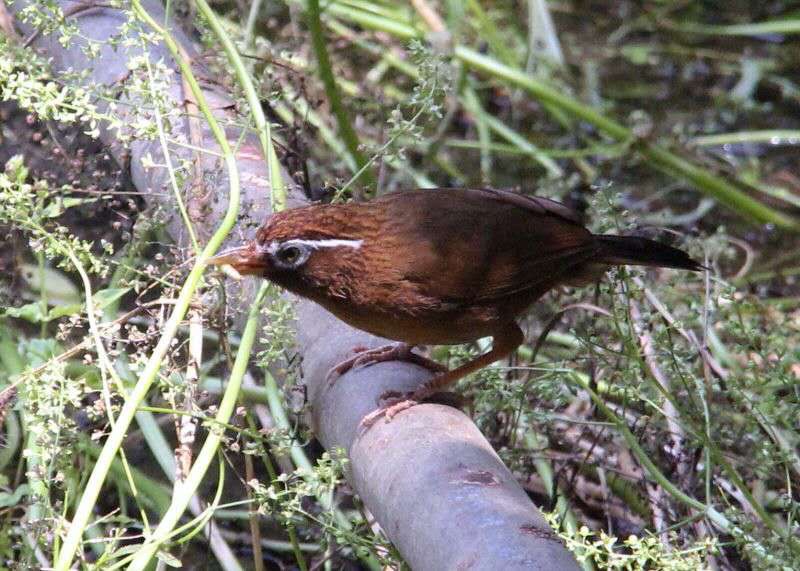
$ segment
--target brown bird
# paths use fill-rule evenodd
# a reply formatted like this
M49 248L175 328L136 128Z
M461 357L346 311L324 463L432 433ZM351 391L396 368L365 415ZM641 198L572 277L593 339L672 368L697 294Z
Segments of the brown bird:
M679 249L640 237L592 235L569 208L555 201L497 190L444 188L391 193L364 203L316 205L281 212L271 216L258 231L254 241L212 258L211 264L229 264L240 273L262 276L296 294L313 300L353 327L403 343L391 349L384 348L354 357L334 368L339 374L356 363L402 358L431 363L410 351L413 345L461 344L491 335L493 342L492 350L449 372L434 364L439 373L409 396L407 400L378 412L389 418L400 410L426 398L460 378L510 354L525 340L515 319L546 292L559 285L585 285L597 279L611 266L629 264L696 270L704 268Z

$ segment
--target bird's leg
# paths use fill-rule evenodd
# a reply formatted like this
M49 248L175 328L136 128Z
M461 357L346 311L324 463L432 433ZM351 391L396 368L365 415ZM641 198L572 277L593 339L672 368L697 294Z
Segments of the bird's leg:
M360 350L354 355L331 368L327 375L328 385L333 385L337 378L349 370L381 362L394 361L404 361L419 365L436 373L447 372L446 367L434 361L412 351L414 345L403 343L394 343L368 350Z
M483 368L513 352L524 340L523 332L515 322L511 322L508 326L494 335L492 349L488 352L463 365L434 377L409 394L398 396L396 392L388 391L382 395L383 405L362 419L360 424L363 428L367 428L380 418L385 417L388 423L396 414L413 406L445 388L464 376Z

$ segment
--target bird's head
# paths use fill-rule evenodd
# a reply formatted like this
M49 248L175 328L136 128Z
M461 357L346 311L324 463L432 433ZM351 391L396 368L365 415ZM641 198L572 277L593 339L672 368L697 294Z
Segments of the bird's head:
M241 275L255 275L271 280L284 287L302 294L306 288L327 283L348 264L348 260L355 258L361 249L364 241L349 234L341 235L341 225L330 219L329 213L317 206L274 214L258 231L255 239L238 247L227 250L210 259L208 263L214 265L229 265Z

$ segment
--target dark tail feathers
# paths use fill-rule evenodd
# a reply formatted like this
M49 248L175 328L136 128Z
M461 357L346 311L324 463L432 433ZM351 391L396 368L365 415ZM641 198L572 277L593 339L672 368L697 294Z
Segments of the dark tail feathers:
M690 258L688 254L681 250L646 238L630 236L598 235L594 237L600 246L599 256L603 262L613 265L639 265L685 269L695 271L700 271L706 268Z

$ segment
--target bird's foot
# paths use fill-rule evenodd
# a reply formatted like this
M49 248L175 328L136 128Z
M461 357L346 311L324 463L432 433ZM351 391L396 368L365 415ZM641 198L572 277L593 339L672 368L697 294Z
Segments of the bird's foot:
M413 346L405 343L395 343L367 350L360 347L356 349L356 354L332 367L327 375L328 386L332 386L339 377L350 370L382 362L395 361L404 361L419 365L436 373L441 373L447 371L446 367L434 361L412 351Z
M409 392L387 391L380 396L378 400L380 407L363 418L359 424L360 431L365 431L376 423L379 419L384 418L387 424L399 413L424 402L440 404L460 409L467 403L463 396L450 391L432 392L424 386L416 391Z
M400 393L396 391L387 391L380 396L379 403L382 402L381 406L377 409L363 418L359 424L360 430L365 430L371 427L381 418L385 418L386 423L390 422L398 413L417 405L420 401L411 398L415 393Z

